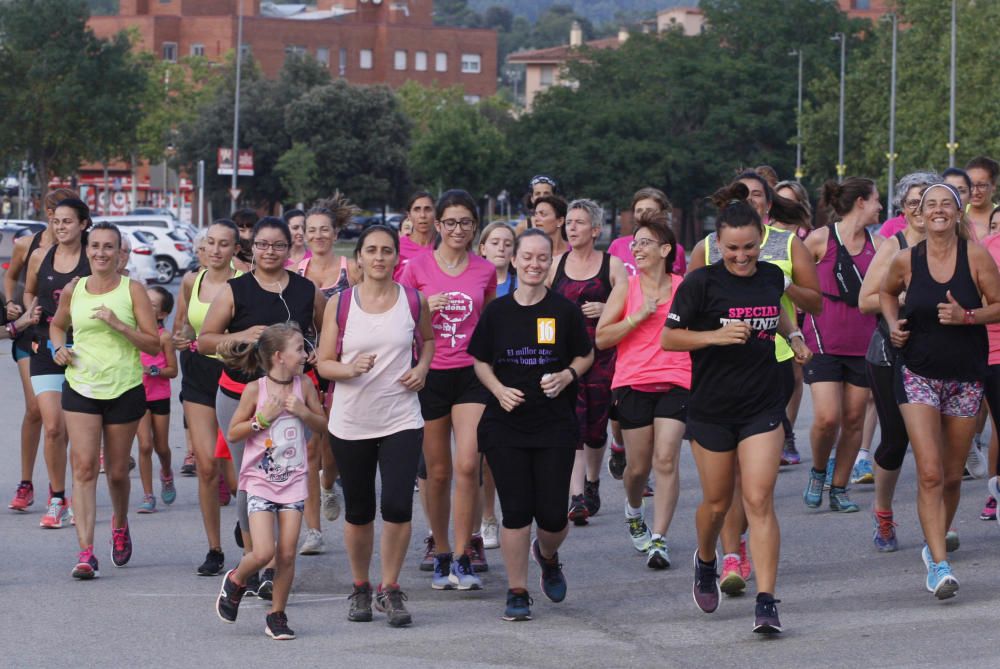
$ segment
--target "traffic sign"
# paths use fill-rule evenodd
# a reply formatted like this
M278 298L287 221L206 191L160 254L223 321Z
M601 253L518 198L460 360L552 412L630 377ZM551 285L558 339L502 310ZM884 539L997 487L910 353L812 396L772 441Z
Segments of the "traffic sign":
M238 200L241 193L241 189L237 188L230 188L229 191L232 200Z

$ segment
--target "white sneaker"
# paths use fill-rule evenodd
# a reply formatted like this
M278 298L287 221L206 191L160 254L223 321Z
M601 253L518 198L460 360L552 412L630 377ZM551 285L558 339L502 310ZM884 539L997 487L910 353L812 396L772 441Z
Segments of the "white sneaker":
M321 488L321 504L324 516L328 521L332 522L338 519L341 513L342 506L339 493L336 489L336 485L330 489Z
M316 529L308 528L305 532L305 536L299 552L300 555L315 555L325 553L325 542L321 531Z
M992 476L987 483L989 494L995 499L1000 500L1000 477L996 476ZM997 518L998 518L997 522L1000 523L1000 513L998 513Z
M499 537L499 525L496 518L483 520L481 528L481 533L485 549L494 549L499 548L500 544Z
M967 457L966 468L974 478L979 479L986 477L988 466L988 460L984 455L977 441L975 439L972 444Z

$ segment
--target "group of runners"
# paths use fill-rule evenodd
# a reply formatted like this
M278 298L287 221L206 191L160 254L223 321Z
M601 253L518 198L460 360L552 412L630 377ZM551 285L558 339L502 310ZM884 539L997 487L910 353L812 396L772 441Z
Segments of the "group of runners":
M415 483L430 530L420 565L436 590L479 590L489 548L500 548L508 578L504 620L531 620L528 562L539 564L541 592L554 603L568 595L559 550L569 530L601 512L601 470L624 482L623 539L653 569L671 568L670 527L679 501L681 441L689 439L701 486L692 595L702 612L715 612L724 594L742 594L756 572L755 633L780 633L776 594L780 534L773 493L780 468L801 462L793 431L805 383L813 398L812 466L803 477L805 506L857 513L848 485L874 482L873 543L879 552L898 549L891 502L907 447L913 445L927 590L944 600L959 589L947 555L960 545L953 527L963 475L997 473L996 428L988 454L977 443L984 422L1000 405L1000 235L994 235L992 201L1000 166L982 156L962 170L906 175L889 198L900 215L877 227L882 209L875 181L854 177L824 184L815 216L806 189L764 167L743 171L712 195L716 229L686 254L673 233L673 207L665 193L651 186L635 192L617 240L600 250L606 212L592 199L563 199L554 177L533 177L522 225L481 224L476 200L462 190L412 194L401 231L379 224L363 229L350 255L337 255L336 236L357 210L340 194L276 218L242 210L203 229L198 241L200 268L184 277L178 293L143 286L123 274L129 251L115 225L92 222L87 207L72 190L53 191L46 200L47 230L18 241L5 281L7 328L24 389L20 483L8 507L22 513L35 503L33 472L41 440L49 486L41 528L75 525L80 547L71 576L87 581L100 575L95 549L96 483L104 471L112 503L111 560L119 568L133 556L128 514L156 512L153 453L159 465L160 501L170 506L177 496L168 436L172 378L178 376L189 452L179 471L196 475L207 550L197 574L223 577L215 609L222 621L235 622L244 595L272 600L265 631L275 639L294 639L285 611L298 554L324 551L320 522L345 517L343 539L354 584L347 617L371 622L374 608L394 627L412 622L400 581L410 538ZM244 553L227 571L219 509L236 498L235 538ZM135 437L143 498L132 508L129 474ZM995 475L981 518L994 519L999 492ZM372 575L376 515L381 515L378 575ZM882 442L870 448L876 414Z

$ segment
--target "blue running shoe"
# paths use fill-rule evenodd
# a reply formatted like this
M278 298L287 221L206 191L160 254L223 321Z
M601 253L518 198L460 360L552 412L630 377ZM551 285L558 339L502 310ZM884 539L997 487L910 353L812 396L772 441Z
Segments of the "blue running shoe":
M558 560L558 551L552 557L547 559L542 556L537 538L532 541L531 552L534 559L541 569L540 586L543 592L550 601L558 603L565 599L567 591L567 583Z
M472 568L468 554L463 554L456 559L452 561L450 570L449 579L451 584L461 590L477 590L481 589L481 580L479 576L475 574Z
M825 475L823 487L824 492L828 491L831 487L835 465L835 452L828 460L825 471Z
M861 509L856 503L850 500L847 494L846 488L837 486L831 486L829 493L829 507L831 511L842 513L850 513L857 512Z
M432 589L439 590L451 590L455 587L451 580L450 575L453 561L451 553L442 553L434 555L432 582Z
M884 512L880 515L877 511L873 516L875 527L873 535L873 542L876 548L880 552L895 552L898 548L895 528L897 525L893 520L893 516L891 512Z
M532 619L530 606L533 602L528 594L526 590L508 590L506 608L504 613L502 619L506 621L528 621Z
M947 561L943 561L935 565L934 574L934 587L931 589L930 574L928 578L928 589L934 594L937 599L942 600L954 597L959 588L959 584L958 580L952 573L951 567Z
M866 458L862 458L856 462L852 470L850 482L853 484L874 484L874 474L871 461Z
M809 478L803 496L804 502L808 508L818 508L822 501L823 484L825 474L810 467L809 474Z

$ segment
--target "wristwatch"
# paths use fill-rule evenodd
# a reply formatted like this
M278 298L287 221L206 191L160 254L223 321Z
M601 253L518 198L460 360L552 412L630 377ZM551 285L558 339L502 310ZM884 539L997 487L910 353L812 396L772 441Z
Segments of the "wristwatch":
M258 432L263 431L264 428L262 426L257 420L256 418L251 420L250 428L254 432Z
M786 338L789 342L794 338L798 338L804 341L804 336L801 330L797 330L788 334Z
M148 375L152 377L159 377L161 370L155 365L150 365L149 368Z

